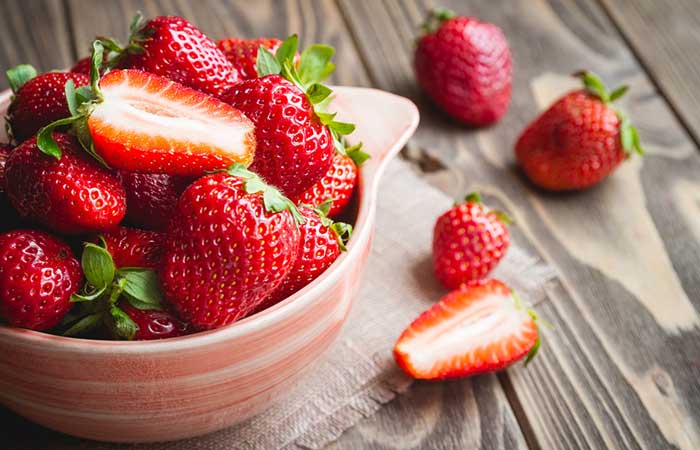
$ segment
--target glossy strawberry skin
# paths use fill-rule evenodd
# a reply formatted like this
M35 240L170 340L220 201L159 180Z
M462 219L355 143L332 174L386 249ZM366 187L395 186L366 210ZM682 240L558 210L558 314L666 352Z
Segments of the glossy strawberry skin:
M35 330L46 330L58 324L71 307L70 296L80 288L82 275L79 263L68 246L54 237L42 232L31 230L16 230L0 235L0 317L12 325Z
M311 209L301 206L300 211L306 220L304 224L299 225L300 233L300 238L295 261L281 283L257 309L263 310L285 299L305 287L322 274L340 255L341 251L337 236L334 231L324 224L318 214Z
M14 149L7 160L5 172L8 198L21 217L38 223L56 232L69 235L98 232L110 229L118 225L125 215L126 207L124 190L115 175L102 167L84 151L80 147L76 139L66 134L54 133L54 138L63 154L60 160L42 153L36 145L36 137L26 141Z
M234 163L251 164L255 150L255 136L253 123L239 111L215 98L160 76L137 70L113 70L101 78L100 86L104 100L93 108L87 122L96 152L111 167L128 172L158 173L195 177L204 175L208 171L223 169Z
M217 47L221 50L228 60L237 70L241 80L253 79L258 77L256 66L258 50L260 46L267 49L274 55L282 43L280 39L272 38L247 39L228 38L217 41ZM295 62L298 62L299 57L297 53L295 56Z
M512 80L512 65L511 56L507 41L500 28L492 24L481 22L471 17L454 17L443 22L436 31L425 35L419 39L414 56L414 68L417 80L421 86L434 101L452 117L467 124L478 126L493 124L506 112L510 101Z
M561 98L527 127L516 142L515 151L518 162L529 179L536 185L542 188L555 191L575 190L589 187L601 181L614 171L626 157L620 138L620 121L615 111L585 90L579 90L570 93Z
M433 246L433 263L436 276L447 289L456 289L469 282L483 278L496 266L505 255L510 242L510 235L507 227L494 212L487 212L480 203L469 202L456 205L438 218L434 227Z
M89 76L91 68L91 57L84 57L76 62L74 66L70 70L70 72L83 74Z
M237 84L223 96L222 100L232 105L244 113L255 125L255 133L257 144L254 160L251 169L292 199L312 186L327 173L331 165L335 149L329 129L320 122L305 94L295 85L278 75L269 75L262 78L243 81Z
M400 367L414 379L443 380L456 379L503 369L525 357L538 345L539 335L537 326L529 311L522 306L515 305L511 288L495 279L473 281L461 289L451 292L413 321L400 336L394 348L394 356Z
M11 205L5 191L5 171L6 161L13 147L8 144L0 144L0 232L7 231L18 227L20 222L18 214Z
M333 218L339 216L343 211L349 202L358 180L358 167L350 157L336 152L333 158L332 164L328 172L318 181L301 195L294 199L295 204L300 205L304 204L314 206L318 206L325 201L330 198L334 199L327 217Z
M177 337L190 334L195 330L190 325L182 321L171 312L164 310L140 310L134 307L127 302L121 302L119 306L138 326L138 330L132 340L156 340Z
M101 235L105 242L107 251L110 253L117 268L144 268L155 269L159 267L162 258L165 234L160 232L124 227L119 227Z
M11 129L13 137L18 144L34 135L41 128L57 120L71 116L65 96L65 85L68 80L72 80L76 87L90 85L89 77L83 74L62 72L49 72L40 75L28 81L18 89L7 113L7 119Z
M121 171L119 177L125 190L127 205L126 219L128 223L136 227L154 230L165 230L175 210L179 197L190 183L192 179L172 176L165 174L146 174Z
M144 71L163 76L177 82L213 96L219 96L232 85L240 80L236 70L217 47L215 42L211 40L196 27L181 17L169 16L160 16L152 19L145 24L142 33L150 36L141 44L143 52L130 54L126 61L125 67Z
M177 211L169 228L161 275L162 286L167 300L174 306L179 316L189 323L202 328L214 328L229 324L251 312L281 283L294 261L299 242L299 232L291 214L287 210L277 213L268 212L264 207L261 193L247 194L240 178L222 172L201 178L188 187L179 200Z

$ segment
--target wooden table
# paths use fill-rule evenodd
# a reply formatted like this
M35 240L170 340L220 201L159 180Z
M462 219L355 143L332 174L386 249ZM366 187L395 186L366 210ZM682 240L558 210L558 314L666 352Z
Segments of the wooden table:
M99 33L123 38L131 15L139 8L147 15L176 14L189 18L211 36L284 36L297 31L305 42L328 42L337 48L335 83L378 87L410 97L421 107L422 125L402 156L415 164L430 181L456 197L476 187L509 210L516 219L518 239L556 267L560 276L538 308L554 328L544 330L545 345L537 361L528 368L451 383L418 385L346 433L331 449L606 449L700 449L700 158L697 150L700 137L700 12L693 0L571 0L473 1L443 0L441 4L501 25L510 41L515 63L514 97L508 115L495 127L474 131L455 124L433 108L417 90L410 66L415 29L432 2L388 0L269 1L164 1L5 0L0 3L0 66L6 68L25 61L45 70L69 66L76 58L86 55L91 38ZM610 85L629 83L633 89L622 103L634 119L649 153L644 159L632 158L608 181L583 193L553 195L534 190L514 168L513 143L525 123L573 82L566 75L583 67L599 72ZM75 441L28 423L6 411L0 411L0 447L13 450L74 448Z

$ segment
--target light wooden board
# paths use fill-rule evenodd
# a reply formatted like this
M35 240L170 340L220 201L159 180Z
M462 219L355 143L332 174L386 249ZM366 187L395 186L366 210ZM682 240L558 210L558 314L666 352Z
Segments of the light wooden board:
M595 2L444 1L439 3L502 26L514 52L515 76L513 104L505 119L492 128L473 131L449 121L416 90L411 68L411 37L429 4L418 2L340 0L341 8L347 18L372 78L379 87L413 97L421 107L422 125L413 141L414 153L433 162L428 165L449 170L430 175L455 197L476 187L498 196L510 209L521 229L562 275L552 287L549 301L540 306L542 314L555 324L553 330L546 330L542 356L528 370L514 369L501 377L531 447L551 449L603 448L694 449L699 447L700 387L697 381L700 340L698 310L700 306L698 266L700 159L694 146L602 10ZM559 95L577 85L565 75L583 67L598 71L610 84L629 83L634 90L622 104L632 114L650 153L643 161L635 158L627 163L608 182L583 193L553 195L534 190L515 168L512 146L523 126ZM390 55L392 64L380 64Z

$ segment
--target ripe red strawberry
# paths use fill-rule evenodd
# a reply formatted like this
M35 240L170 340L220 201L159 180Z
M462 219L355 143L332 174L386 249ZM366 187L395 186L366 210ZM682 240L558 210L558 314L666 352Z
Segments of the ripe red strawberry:
M161 280L166 299L172 304L182 319L200 328L215 328L231 323L253 311L282 281L294 262L299 242L299 231L294 221L303 222L303 218L291 201L282 196L279 191L265 184L258 176L238 164L224 171L201 178L188 187L180 199L175 216L169 228L161 275Z
M5 191L5 171L6 161L13 148L8 144L0 144L0 232L7 231L19 227L20 220L18 215L14 208L11 205Z
M20 143L32 136L41 128L57 120L71 116L66 99L64 88L68 81L72 80L76 87L90 85L89 77L83 74L62 72L49 72L37 76L35 70L30 66L22 65L10 70L7 74L10 85L14 93L14 97L9 107L6 118L13 138L16 142Z
M106 250L111 254L114 264L118 268L133 267L155 269L159 266L162 258L165 234L155 231L151 231L125 227L119 227L101 235L104 241Z
M169 338L187 335L194 331L191 326L182 321L173 314L165 310L141 310L132 306L127 302L121 302L120 307L131 319L136 325L138 329L134 335L132 340L153 340Z
M79 59L75 64L70 70L70 72L84 74L89 76L91 68L91 58L90 56Z
M166 228L175 210L179 197L192 180L188 178L176 177L164 174L146 174L130 172L120 172L119 177L126 192L127 208L126 219L130 224L140 228L159 230Z
M252 161L255 150L254 128L251 122L236 109L213 98L162 77L136 70L113 70L99 80L102 100L96 100L87 118L87 125L96 152L110 167L133 172L164 173L173 175L202 176L204 172L224 168L235 162L248 164Z
M71 307L70 296L79 289L82 277L80 266L69 247L57 239L45 233L31 230L16 230L0 235L0 317L12 325L37 330L45 330L53 327L59 323Z
M439 302L423 313L403 332L394 347L395 359L405 372L414 378L433 380L453 379L504 369L527 355L526 364L535 356L540 344L535 313L522 305L515 293L506 285L494 278L471 283L463 289L451 292Z
M456 17L453 12L436 8L423 26L424 34L419 38L414 55L414 66L416 77L420 85L433 100L452 117L465 123L478 126L491 124L499 119L506 111L510 101L512 72L511 56L507 41L500 28L490 23L481 22L473 17Z
M484 207L478 194L472 193L466 197L465 203L458 204L439 217L435 224L433 240L433 263L436 276L447 289L456 289L466 283L483 278L497 265L506 253L510 240L507 224L511 221L506 215L498 211L490 211Z
M81 149L76 139L66 134L54 133L53 138L63 155L59 160L39 150L36 137L29 139L14 149L7 160L5 171L7 194L12 204L21 217L29 219L62 234L79 234L103 231L117 226L124 217L126 208L124 190L114 174L101 167Z
M334 156L331 167L325 175L311 187L294 199L295 204L300 205L305 204L313 206L318 206L329 199L333 199L332 205L327 215L331 218L339 216L348 204L358 180L358 168L369 156L357 147L347 149L346 154L337 152Z
M340 255L341 251L345 250L344 243L350 236L352 229L350 225L343 223L334 223L326 217L331 204L327 203L316 210L302 205L299 210L305 219L304 223L299 225L300 235L296 258L291 268L280 284L257 309L259 311L267 308L285 299L309 284L324 272Z
M221 98L240 110L256 124L255 132L257 143L254 162L251 168L269 183L277 187L291 198L298 196L317 182L331 167L335 143L342 148L340 136L354 131L354 125L334 121L334 115L315 110L314 105L318 105L330 95L331 90L318 83L334 69L330 61L333 51L330 47L315 45L303 52L297 73L293 60L297 45L296 35L285 41L274 56L264 48L258 55L258 70L261 78L240 81Z
M256 62L258 53L258 49L261 45L274 55L283 42L281 40L274 38L245 39L228 38L217 41L217 47L223 52L227 59L237 70L241 80L257 78ZM298 64L299 56L297 52L294 57L295 64Z
M536 185L542 188L555 191L583 189L600 182L616 169L618 165L634 151L643 155L637 132L625 115L610 105L627 91L627 87L623 86L609 93L597 76L589 72L576 74L583 79L586 89L570 92L556 102L525 129L516 144L515 151L518 161L528 178Z
M123 50L128 55L119 62L121 67L137 69L159 75L210 95L219 96L228 88L239 81L238 72L217 47L215 42L211 40L196 27L181 17L169 16L160 16L143 23L142 18L137 17L132 25L132 33L129 46Z

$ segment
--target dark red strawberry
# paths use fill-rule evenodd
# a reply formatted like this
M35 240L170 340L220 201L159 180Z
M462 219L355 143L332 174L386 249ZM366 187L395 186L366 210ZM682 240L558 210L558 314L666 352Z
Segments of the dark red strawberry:
M346 150L346 155L338 152L334 155L332 164L329 170L320 180L299 196L294 199L295 204L299 205L304 204L318 206L329 199L333 199L332 205L327 215L331 218L339 216L343 211L349 202L358 180L358 167L370 156L360 150L360 146L355 146Z
M118 225L124 217L126 209L124 190L114 174L101 167L81 149L76 139L71 136L54 132L53 137L62 156L58 159L39 150L36 137L29 139L14 149L7 160L5 172L8 197L20 216L41 224L50 229L63 234L73 234L92 233L110 229Z
M419 39L415 50L414 63L415 74L420 85L433 100L452 117L471 125L487 125L496 121L506 112L511 96L512 67L511 56L507 41L500 28L490 23L481 22L473 17L456 17L453 12L442 9L435 9L422 27L424 33Z
M30 66L22 65L10 70L7 74L10 85L14 93L14 97L9 107L6 118L14 140L19 143L34 135L41 128L57 120L71 116L65 94L65 85L70 79L76 87L90 85L90 80L86 75L77 73L57 72L49 72L37 76L35 70Z
M245 39L228 38L217 41L217 47L223 52L227 59L237 70L241 80L257 78L256 62L258 53L258 49L261 45L274 55L283 42L281 40L274 38ZM297 52L294 58L295 64L298 64L299 56Z
M5 191L5 169L6 161L13 148L10 144L0 144L0 232L7 231L19 227L20 220L18 214L11 205Z
M318 210L303 206L298 209L305 218L305 223L299 225L300 238L295 261L281 283L256 310L263 310L285 299L309 284L323 273L340 255L341 251L345 249L344 243L350 236L352 229L350 225L343 223L334 223L326 217L331 203L325 203Z
M434 228L433 245L433 263L436 276L447 289L456 289L466 283L483 278L496 266L505 255L510 242L509 232L506 225L511 220L500 211L491 211L485 208L478 194L472 193L466 197L466 202L456 205L438 218Z
M71 308L70 298L80 287L82 276L79 264L68 246L54 237L42 232L30 230L16 230L0 235L0 318L12 325L35 330L45 330L56 326Z
M294 262L299 242L299 231L294 221L304 221L292 202L241 165L234 165L226 172L221 172L201 178L188 187L179 200L177 211L169 228L161 275L161 280L166 298L175 308L181 318L197 327L214 328L229 324L251 312L280 284Z
M623 113L613 108L612 103L627 92L627 86L623 86L609 93L599 78L590 72L576 74L583 79L586 89L570 92L556 102L526 128L516 143L515 152L520 165L529 179L536 185L542 188L555 191L583 189L598 183L612 173L632 152L643 153L637 132Z
M125 227L119 227L101 235L104 241L106 250L111 254L114 264L118 268L125 268L134 267L156 269L159 265L162 258L165 234L155 231L151 231Z
M88 56L77 61L73 67L71 68L70 72L84 74L89 76L91 68L91 57Z
M119 176L126 192L127 208L126 219L131 225L141 228L157 230L163 230L168 224L174 212L180 195L191 182L190 178L176 177L164 174L146 174L130 172L120 172Z
M129 46L124 50L128 55L119 62L121 67L137 69L159 75L213 96L219 96L228 88L240 80L236 70L217 47L215 42L211 40L196 27L181 17L169 16L159 16L145 22L137 18L132 25L132 34Z
M333 121L335 115L315 110L314 105L320 105L330 94L331 90L318 83L331 72L333 65L329 62L334 50L330 47L316 45L304 52L297 72L293 60L297 45L296 35L285 41L274 56L265 49L259 53L257 66L261 78L246 80L237 84L221 98L239 109L254 122L257 145L252 169L267 181L280 189L291 198L298 196L315 184L331 167L335 143L342 148L340 135L351 133L354 129L354 125Z
M525 365L534 357L540 345L540 340L534 312L524 306L510 288L498 280L490 279L471 283L463 289L451 292L439 302L423 313L402 333L395 346L394 353L397 362L407 374L418 379L439 380L460 378L503 369L527 356Z
M165 310L141 310L132 306L127 302L121 302L119 307L128 315L138 328L133 337L133 340L155 340L182 336L190 334L194 331L192 327L178 318L173 314Z

